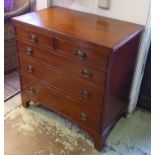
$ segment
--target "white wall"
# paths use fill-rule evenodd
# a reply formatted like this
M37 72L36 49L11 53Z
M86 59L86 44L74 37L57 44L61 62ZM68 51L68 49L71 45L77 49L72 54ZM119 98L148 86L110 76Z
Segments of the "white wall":
M47 8L47 0L36 0L36 9L39 10L46 8Z
M144 25L146 24L147 17L149 8L150 0L111 0L111 5L110 10L106 10L99 8L98 7L98 0L52 0L55 2L52 4L56 5L82 11L89 12L99 15L105 16L118 19L132 22Z

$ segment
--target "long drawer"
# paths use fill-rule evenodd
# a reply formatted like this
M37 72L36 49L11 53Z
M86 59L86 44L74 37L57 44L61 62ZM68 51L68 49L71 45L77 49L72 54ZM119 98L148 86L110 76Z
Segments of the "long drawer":
M90 105L90 104L100 106L103 100L103 90L99 89L97 86L90 82L84 80L66 72L61 71L54 68L52 68L32 60L23 58L24 57L20 57L19 62L20 60L20 71L23 73L28 74L37 78L43 81L53 87L57 89L59 89L65 93L79 100L85 104Z
M17 43L18 47L18 53L24 55L24 57L34 58L47 64L50 65L54 66L63 70L65 70L78 76L89 81L91 81L98 85L99 87L103 87L105 86L106 78L106 72L101 71L96 69L89 66L84 63L75 63L72 59L63 57L56 52L52 52L41 48L39 48L30 44L18 41Z
M109 51L108 51L104 49L99 47L100 46L95 47L90 45L90 44L81 43L80 41L75 41L71 39L67 38L67 39L63 37L56 36L55 41L55 51L61 53L62 55L66 55L68 57L72 58L74 61L83 62L89 65L96 66L97 69L103 70L107 69L108 65L109 55Z
M25 76L21 76L22 94L23 98L25 97L30 100L41 103L42 104L71 120L75 121L77 123L82 126L86 126L98 131L99 130L100 114L100 109L96 109L90 108L93 110L88 109L86 105L81 106L77 101L67 96L65 96L59 92L55 91L55 90L50 88L46 86L40 81L34 78L28 78Z
M35 29L30 27L26 29L24 29L20 27L16 27L16 31L17 39L20 40L25 40L28 42L38 46L38 45L50 50L55 50L55 52L56 52L67 57L70 57L73 61L80 62L84 62L85 64L94 66L94 64L97 69L103 70L107 69L109 59L109 55L110 51L107 50L102 47L98 46L95 47L90 44L83 43L83 42L72 39L66 38L58 34L49 33L42 33L40 34L41 30L40 32L37 28Z

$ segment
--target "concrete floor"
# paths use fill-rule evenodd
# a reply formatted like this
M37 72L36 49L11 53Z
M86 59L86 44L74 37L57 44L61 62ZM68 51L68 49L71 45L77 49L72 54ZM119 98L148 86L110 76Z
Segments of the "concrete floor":
M100 153L95 150L93 146L93 143L88 135L77 127L76 125L59 116L53 112L51 112L41 106L31 105L28 109L24 109L21 105L20 93L14 97L6 102L5 103L5 119L4 123L5 129L5 155L150 155L151 153L151 117L149 112L140 109L135 111L132 115L130 115L126 118L122 118L120 120L112 131L107 140L106 147Z

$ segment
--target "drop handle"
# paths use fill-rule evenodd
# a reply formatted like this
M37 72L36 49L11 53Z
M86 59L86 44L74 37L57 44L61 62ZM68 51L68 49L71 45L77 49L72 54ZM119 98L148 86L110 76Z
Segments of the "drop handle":
M30 73L34 72L34 68L30 65L27 65L26 70L29 74Z
M33 52L32 48L28 47L25 49L25 54L30 56L34 53Z
M82 97L86 98L87 99L91 98L91 96L92 96L90 91L83 89L81 89L81 93Z
M86 122L90 121L89 120L89 118L85 113L81 112L80 113L80 119Z
M89 79L92 78L93 75L88 69L84 68L81 70L81 75L84 77Z
M30 39L32 43L37 43L38 39L36 35L32 33L30 33L30 38L28 39Z
M74 55L79 57L79 58L84 60L85 58L86 60L87 56L85 52L81 50L76 50L74 53Z

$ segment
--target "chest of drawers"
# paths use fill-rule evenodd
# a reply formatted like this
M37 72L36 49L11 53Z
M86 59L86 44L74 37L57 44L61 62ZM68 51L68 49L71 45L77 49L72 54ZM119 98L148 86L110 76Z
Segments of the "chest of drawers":
M38 102L49 108L68 119L78 124L81 128L89 133L93 140L96 149L101 150L105 143L106 138L114 125L121 116L126 113L129 99L129 94L139 43L143 27L139 25L98 16L58 7L54 7L31 13L13 18L13 22L15 31L19 64L19 70L21 85L21 89L22 103L24 107L28 107L30 101Z

